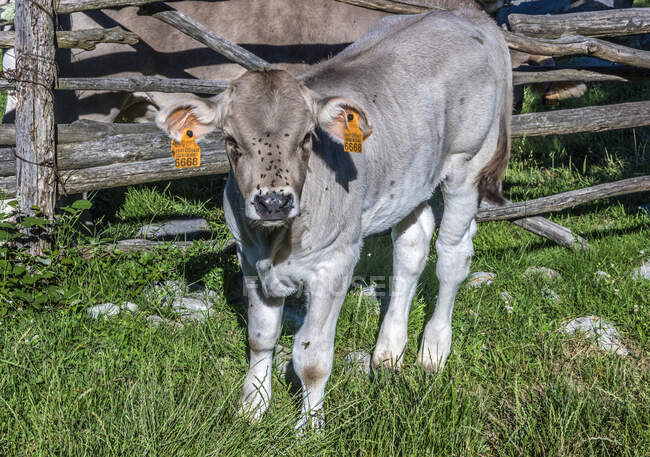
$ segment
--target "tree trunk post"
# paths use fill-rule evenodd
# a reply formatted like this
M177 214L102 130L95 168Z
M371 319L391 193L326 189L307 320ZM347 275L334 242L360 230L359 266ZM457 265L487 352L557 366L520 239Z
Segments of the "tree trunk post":
M15 41L17 93L16 122L16 157L17 195L19 203L19 216L23 217L35 214L33 207L38 207L45 218L53 219L56 193L55 159L55 131L53 97L53 89L56 73L55 60L55 41L53 0L17 0L15 19L16 37ZM48 233L37 235L31 231L30 252L34 255L42 254L49 245Z

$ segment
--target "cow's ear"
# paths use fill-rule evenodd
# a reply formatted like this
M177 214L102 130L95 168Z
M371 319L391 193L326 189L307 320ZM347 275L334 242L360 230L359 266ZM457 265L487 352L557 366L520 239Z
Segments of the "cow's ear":
M221 104L222 97L217 97L210 99L187 98L188 99L168 106L162 109L156 117L156 124L174 140L180 142L184 132L187 129L192 130L194 138L199 139L217 127L221 120Z
M354 113L357 115L359 126L362 132L364 140L372 133L372 127L365 112L358 103L343 97L331 97L322 99L317 103L317 117L319 126L331 136L336 142L343 143L344 132L348 125L348 115Z

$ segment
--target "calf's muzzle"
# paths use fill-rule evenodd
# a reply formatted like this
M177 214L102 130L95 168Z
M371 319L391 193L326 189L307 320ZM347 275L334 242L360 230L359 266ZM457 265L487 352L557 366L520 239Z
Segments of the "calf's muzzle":
M282 191L278 192L272 191L261 194L257 194L253 199L253 205L257 214L261 220L278 220L287 219L294 208L295 204L295 199L293 193Z

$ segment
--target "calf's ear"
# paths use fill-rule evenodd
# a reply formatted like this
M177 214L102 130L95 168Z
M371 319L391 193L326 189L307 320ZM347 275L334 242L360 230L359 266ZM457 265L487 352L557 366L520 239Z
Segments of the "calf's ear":
M343 144L344 132L348 125L348 115L353 113L357 115L359 126L365 140L372 132L372 127L364 111L359 104L347 98L341 97L328 97L320 100L317 105L317 118L319 126L325 131L337 142Z
M189 98L180 102L169 105L161 110L156 117L156 124L174 140L180 142L184 132L187 129L191 130L195 139L197 140L216 128L221 119L221 101L222 97L218 96L210 99Z

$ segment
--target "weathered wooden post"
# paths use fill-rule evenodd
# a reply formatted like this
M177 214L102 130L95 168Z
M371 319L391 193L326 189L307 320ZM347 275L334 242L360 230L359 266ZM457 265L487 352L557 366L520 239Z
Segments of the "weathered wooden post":
M19 204L19 216L26 216L34 213L33 206L39 207L44 217L53 219L56 193L55 158L55 130L53 100L53 89L56 72L55 62L54 27L54 13L53 0L17 0L15 18L15 44L17 89L16 128L16 187ZM35 255L41 254L50 242L46 236L38 236L31 242L30 252Z

